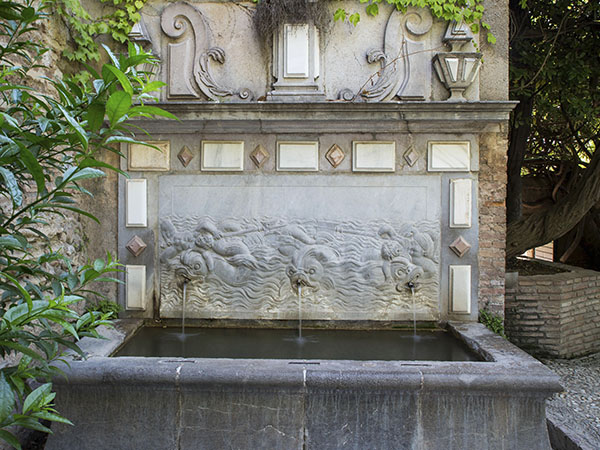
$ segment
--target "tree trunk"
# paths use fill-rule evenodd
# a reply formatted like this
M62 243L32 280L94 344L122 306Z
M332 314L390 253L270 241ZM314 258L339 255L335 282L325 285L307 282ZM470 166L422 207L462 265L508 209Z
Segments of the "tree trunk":
M521 219L522 213L522 184L521 171L527 149L527 145L531 127L531 118L534 102L533 97L527 97L523 96L518 98L519 102L514 112L513 124L510 132L509 143L507 167L507 190L506 211L508 223Z
M507 224L507 247L506 251L507 259L516 256L531 248L543 245L562 236L579 223L588 212L600 200L600 152L595 152L576 189L572 190L569 194L561 199L550 209L534 213L516 221Z

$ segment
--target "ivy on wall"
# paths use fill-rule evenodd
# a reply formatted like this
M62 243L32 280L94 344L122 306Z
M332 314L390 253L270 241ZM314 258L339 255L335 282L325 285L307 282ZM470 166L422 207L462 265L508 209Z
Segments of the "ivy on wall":
M80 0L49 0L49 2L67 25L70 35L74 42L73 48L68 48L63 51L64 56L72 61L86 62L91 61L98 61L100 56L98 45L95 40L98 35L108 35L117 42L124 43L128 40L128 35L135 23L141 19L139 12L147 0L99 0L103 9L109 9L108 13L95 19L82 4Z
M95 38L100 35L108 35L118 42L123 43L127 41L129 33L134 24L139 21L141 17L139 12L147 0L96 0L111 12L94 19L79 0L48 0L67 25L75 45L71 48L66 49L62 52L69 60L83 62L98 61L100 54ZM469 24L473 32L478 33L481 27L487 31L487 41L494 44L496 39L490 31L489 24L482 20L484 11L483 0L356 0L360 3L366 5L366 15L375 16L379 13L379 4L384 1L394 6L398 11L403 12L410 6L430 9L434 17L448 21L454 20ZM349 20L353 25L357 25L360 20L360 13L354 12L350 13L342 8L338 8L333 16L335 20ZM269 3L269 0L253 0L259 3ZM305 0L306 4L311 0Z
M448 21L454 20L460 23L464 23L469 24L474 33L480 32L480 28L487 30L487 38L488 42L493 43L497 42L495 36L491 33L489 24L482 20L484 11L483 0L358 0L359 3L366 4L366 11L367 15L376 16L379 12L379 4L383 1L394 6L399 11L404 13L409 6L429 9L434 17ZM334 15L335 20L348 20L355 26L360 20L360 13L356 12L350 13L342 8L338 8Z

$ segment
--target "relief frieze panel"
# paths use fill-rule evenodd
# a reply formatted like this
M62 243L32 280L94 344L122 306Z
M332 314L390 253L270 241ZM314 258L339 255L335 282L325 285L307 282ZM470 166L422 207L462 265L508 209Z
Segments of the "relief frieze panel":
M160 219L160 250L161 317L180 317L183 303L182 288L186 282L186 317L292 319L297 318L298 294L302 295L303 319L396 319L412 317L414 309L421 318L434 319L438 318L439 264L439 223L435 221L402 222L386 221L348 221L283 217L234 217L219 219L207 215L187 216L171 215Z

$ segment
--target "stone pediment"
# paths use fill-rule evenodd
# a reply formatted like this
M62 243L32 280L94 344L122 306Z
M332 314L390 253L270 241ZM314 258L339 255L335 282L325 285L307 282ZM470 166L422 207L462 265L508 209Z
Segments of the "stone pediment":
M253 21L256 5L249 2L180 2L150 5L154 13L144 15L145 35L162 62L158 77L169 85L163 94L162 101L193 102L318 102L325 101L358 102L433 101L447 99L450 87L444 77L452 78L454 68L462 63L449 51L453 43L448 41L461 27L434 19L427 9L410 8L404 14L384 5L377 17L364 16L359 25L333 20L334 10L341 6L356 7L354 2L323 2L327 17L332 18L317 27L314 23L280 23L271 36L260 36ZM466 88L465 99L479 100L478 83L471 83L478 75L475 67L462 90L452 97L463 101L462 92ZM472 36L466 32L461 49L473 55ZM446 56L437 58L443 62L436 69L438 76L434 75L434 61L441 52Z

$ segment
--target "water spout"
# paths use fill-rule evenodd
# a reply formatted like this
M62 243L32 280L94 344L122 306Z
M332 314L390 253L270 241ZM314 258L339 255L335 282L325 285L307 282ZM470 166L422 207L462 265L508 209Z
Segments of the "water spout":
M185 337L185 313L186 307L187 285L188 281L185 277L183 280L182 293L182 315L181 336L183 340Z
M409 290L410 288L412 301L413 319L413 336L416 340L416 305L415 298L416 282L415 284L412 280L408 282L407 281L406 285Z
M297 284L298 309L298 337L301 341L302 337L302 283L299 281Z

